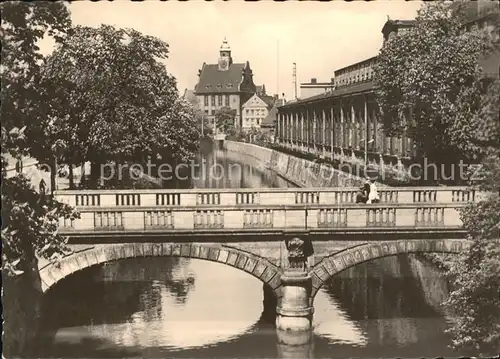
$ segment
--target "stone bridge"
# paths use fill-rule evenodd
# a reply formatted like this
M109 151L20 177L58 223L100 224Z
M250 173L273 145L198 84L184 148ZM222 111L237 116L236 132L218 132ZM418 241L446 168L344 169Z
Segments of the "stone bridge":
M348 268L363 262L394 255L422 252L459 253L471 245L465 238L459 212L467 203L479 200L480 196L473 190L455 187L384 189L380 191L381 204L354 204L357 188L337 189L227 189L94 191L62 191L57 193L58 199L76 207L82 218L75 220L61 219L60 232L68 235L73 252L56 263L41 263L40 272L44 292L72 274L92 266L129 258L160 256L175 256L213 261L239 269L259 279L264 285L264 303L275 308L277 327L285 332L303 333L311 330L314 298L323 284L331 277Z
M292 258L285 259L276 265L276 247L270 253L271 259L237 247L238 244L232 245L217 243L142 243L110 244L79 247L74 245L74 252L56 263L41 263L40 274L42 285L42 290L46 292L57 283L77 272L96 265L114 261L140 257L171 256L200 259L216 262L236 268L258 278L269 290L264 292L264 303L271 303L276 306L278 328L287 331L305 332L311 328L314 298L321 286L331 277L348 268L363 262L394 255L423 252L446 253L460 253L469 246L470 242L464 239L420 239L413 240L375 241L354 245L345 241L343 249L334 251L315 263L297 269L290 265ZM285 250L281 252L284 259L290 253ZM252 246L259 246L256 241ZM271 298L265 298L271 294Z

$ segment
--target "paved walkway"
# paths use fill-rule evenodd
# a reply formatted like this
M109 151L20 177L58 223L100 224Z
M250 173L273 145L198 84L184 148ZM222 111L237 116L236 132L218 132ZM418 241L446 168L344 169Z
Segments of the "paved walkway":
M31 178L31 182L34 187L38 191L41 178L45 181L47 191L50 192L51 188L50 172L44 171L37 168L38 160L29 157L25 157L23 160L23 172L27 177ZM8 161L7 172L7 177L15 176L16 172L15 168L17 160L9 155L5 155ZM69 176L64 177L56 177L56 181L57 189L65 189L69 188ZM74 168L73 172L75 185L79 183L81 179L81 166L79 166ZM90 164L89 162L85 164L85 173L90 173ZM69 173L66 165L66 173Z

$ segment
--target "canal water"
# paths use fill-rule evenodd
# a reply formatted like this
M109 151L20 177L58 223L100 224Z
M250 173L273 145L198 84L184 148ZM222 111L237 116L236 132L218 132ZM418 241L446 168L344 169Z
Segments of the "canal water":
M299 347L280 345L272 322L262 316L263 287L259 280L241 271L221 264L195 259L169 258L148 258L124 260L82 271L60 282L46 295L43 314L40 356L49 357L121 358L126 357L159 358L290 358L417 357L454 356L461 355L449 349L450 339L444 333L451 320L444 313L440 304L447 297L448 289L443 274L423 260L408 255L377 260L350 269L331 279L315 297L314 334L311 344ZM189 187L202 188L238 188L293 187L289 182L264 168L251 156L244 157L218 150L200 156L196 167L190 176Z

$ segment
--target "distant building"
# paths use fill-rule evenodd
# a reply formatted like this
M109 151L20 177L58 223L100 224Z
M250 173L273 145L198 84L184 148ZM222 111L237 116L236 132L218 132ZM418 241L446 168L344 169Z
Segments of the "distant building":
M317 78L312 78L310 82L306 83L300 83L300 99L306 98L327 92L333 90L335 86L333 77L330 82L317 82Z
M243 117L242 126L243 129L247 130L253 127L259 129L264 118L268 115L269 109L269 105L261 98L256 94L243 104L242 109L242 119Z
M373 77L374 73L373 68L377 60L377 56L375 56L370 58L350 65L334 71L335 77L335 87L339 88L356 83L365 82L371 81Z
M195 94L198 98L201 110L205 113L208 119L213 119L217 109L226 106L236 110L235 127L242 127L241 119L242 105L250 99L256 92L256 87L253 81L253 74L248 61L244 63L234 63L231 53L231 49L225 38L219 52L218 64L210 64L204 63L201 70L199 70L199 78L198 83L195 88Z
M411 29L415 24L415 20L391 20L389 17L382 29L383 39L383 44L397 36L403 34Z
M418 145L406 131L399 137L391 137L384 132L375 93L376 85L373 78L377 55L370 58L334 71L334 91L320 92L316 95L291 101L278 108L276 124L276 140L281 146L290 150L315 154L345 160L366 161L379 164L381 160L388 164L398 163L403 159L411 160L418 156ZM468 5L468 18L463 25L465 31L477 28L493 29L493 24L500 19L500 2L478 1L470 1ZM416 20L394 20L388 19L382 29L384 45L395 37L411 30ZM484 77L498 77L500 70L499 62L500 54L496 53L480 59L480 64L484 71ZM403 115L409 122L413 121L413 110L409 109ZM266 126L271 119L267 118L263 121Z
M479 0L477 1L470 1L466 3L466 20L464 23L464 31L468 31L476 29L488 29L491 31L495 31L495 25L500 22L500 1L484 0ZM482 56L479 61L479 65L482 67L485 77L496 78L500 78L500 50L487 56Z

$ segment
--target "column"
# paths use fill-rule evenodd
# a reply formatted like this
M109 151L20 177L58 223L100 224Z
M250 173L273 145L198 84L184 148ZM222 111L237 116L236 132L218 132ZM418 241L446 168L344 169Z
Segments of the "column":
M335 138L337 134L336 124L334 108L334 107L332 102L330 112L331 117L330 119L331 129L330 127L331 135L330 141L331 145L331 155L332 161L334 158L334 147L336 144L336 138Z
M307 148L307 152L310 152L310 149L312 141L311 137L312 131L312 117L310 113L309 109L306 108L305 114L306 112L306 136L307 140L306 144Z
M279 112L277 118L277 128L276 139L278 143L280 142L281 138L281 123L282 119L281 118L282 114L283 113Z
M304 115L302 111L300 113L301 118L300 121L301 132L300 136L301 146L301 150L303 149L304 145Z
M364 137L363 135L364 141L364 166L367 166L368 162L368 142L370 141L368 127L368 118L367 105L367 101L366 96L363 97L364 103ZM365 176L367 175L366 170L365 168Z
M408 154L408 135L407 131L409 120L409 110L410 109L406 110L404 116L405 116L404 121L405 121L404 128L404 133L402 138L401 155L402 157L406 157Z
M352 106L351 104L349 113L346 114L346 120L345 118L347 133L347 140L346 147L348 148L353 146L353 139L352 132L353 134L352 127L353 123L352 118L353 117L352 110Z
M340 141L339 145L341 150L341 154L343 155L343 148L347 147L346 146L345 133L346 132L345 129L344 114L343 105L342 101L340 101Z
M408 148L410 152L410 156L413 158L415 158L417 154L416 150L414 147L414 142L413 138L409 137L408 140ZM409 112L409 120L412 125L413 123L413 109L414 108L410 107Z
M290 141L290 116L288 112L286 115L286 133L286 139L287 145Z
M286 144L286 113L283 114L282 126L283 142L284 143Z
M312 331L312 319L314 310L310 305L310 294L312 283L311 278L308 273L307 262L308 258L312 253L312 245L309 239L307 242L299 238L285 239L288 259L288 266L285 262L284 271L281 278L282 288L282 296L277 308L276 326L278 333L293 334L299 334L298 338L300 339L300 333L305 333L304 339L310 339L310 335Z
M357 136L358 134L358 124L356 118L356 113L354 107L354 98L351 103L351 124L352 128L351 135L351 143L350 143L353 149L359 149L359 140Z
M325 158L326 154L326 147L327 143L326 138L326 112L324 108L322 110L322 133L321 135L322 141L323 155Z
M311 125L310 120L311 122L311 117L308 109L306 107L305 114L305 118L306 124L305 128L306 134L306 148L307 152L310 152L309 149L311 141Z
M318 128L317 123L316 109L313 109L313 119L312 117L313 126L312 137L313 143L312 147L315 154L316 154L317 144L318 146L317 126Z

